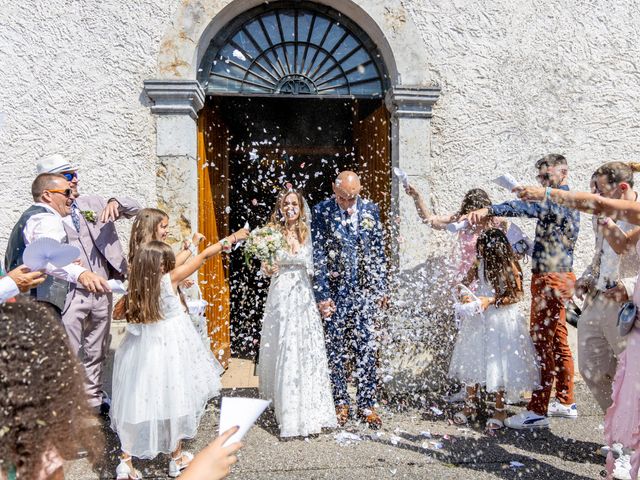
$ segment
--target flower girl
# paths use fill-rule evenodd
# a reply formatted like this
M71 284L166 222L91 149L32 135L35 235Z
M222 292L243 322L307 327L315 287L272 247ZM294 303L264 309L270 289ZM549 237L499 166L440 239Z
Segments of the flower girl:
M170 453L169 477L178 477L194 456L181 450L181 439L194 437L201 417L208 401L219 393L222 368L207 348L202 344L177 291L177 285L194 272L209 258L229 248L232 242L246 238L248 232L243 229L207 248L177 268L174 254L170 246L160 241L151 241L140 246L130 267L126 314L128 323L125 338L115 354L113 373L113 396L111 412L111 425L121 441L122 457L116 471L117 479L139 479L141 474L132 467L132 456L149 459L156 457L160 453Z
M487 391L496 393L495 413L488 421L487 429L502 429L506 417L505 406L505 393L508 400L516 401L523 392L531 391L539 387L539 373L533 344L524 318L517 304L522 298L522 272L507 238L501 230L489 229L482 233L478 239L476 247L478 260L470 269L465 282L469 284L477 280L477 311L463 320L456 342L449 369L449 375L463 382L467 388L467 397L464 410L454 415L454 421L458 424L468 423L468 417L474 417L477 409L476 399L477 385L485 387ZM471 302L470 297L464 297L463 302Z

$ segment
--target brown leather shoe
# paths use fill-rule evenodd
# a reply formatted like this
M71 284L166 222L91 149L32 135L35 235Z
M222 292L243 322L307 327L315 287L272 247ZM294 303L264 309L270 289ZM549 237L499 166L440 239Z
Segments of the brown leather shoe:
M337 405L336 408L336 414L338 425L342 427L346 424L349 418L349 416L350 410L348 405Z
M370 428L375 430L379 429L382 425L382 420L373 407L371 408L360 409L358 412L358 415L362 421L364 421Z

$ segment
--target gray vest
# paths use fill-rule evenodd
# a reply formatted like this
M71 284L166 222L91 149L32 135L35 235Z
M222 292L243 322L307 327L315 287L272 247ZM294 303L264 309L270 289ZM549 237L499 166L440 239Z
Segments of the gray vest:
M23 264L23 254L26 247L23 232L29 218L36 214L50 212L46 208L36 205L31 205L22 215L14 227L9 238L5 258L5 267L7 272L12 270ZM68 282L49 276L48 275L46 280L36 288L31 290L31 295L35 297L39 301L50 303L62 311L64 307L69 287Z

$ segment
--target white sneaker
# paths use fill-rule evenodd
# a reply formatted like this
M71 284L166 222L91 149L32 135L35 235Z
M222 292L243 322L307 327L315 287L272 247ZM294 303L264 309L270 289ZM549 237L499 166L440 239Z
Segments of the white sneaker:
M548 416L575 419L578 415L576 404L574 403L570 405L565 405L561 403L556 400L549 404L547 414Z
M606 458L608 455L609 451L611 451L614 457L615 458L616 458L620 457L623 453L623 448L622 444L618 443L615 443L611 446L605 445L600 448L598 454L599 452L599 455Z
M549 421L547 417L539 415L533 412L526 410L516 415L506 418L504 422L505 426L514 429L530 429L549 428Z
M631 480L630 469L631 471L630 455L622 454L615 460L613 474L613 478L619 480Z

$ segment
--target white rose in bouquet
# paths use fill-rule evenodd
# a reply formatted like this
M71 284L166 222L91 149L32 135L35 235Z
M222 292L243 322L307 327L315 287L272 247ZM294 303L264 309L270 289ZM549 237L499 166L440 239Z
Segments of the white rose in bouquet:
M286 249L288 245L284 236L280 230L271 225L267 225L263 227L255 229L250 233L245 243L244 250L244 254L245 262L249 265L252 258L256 258L262 262L273 265L279 251Z

